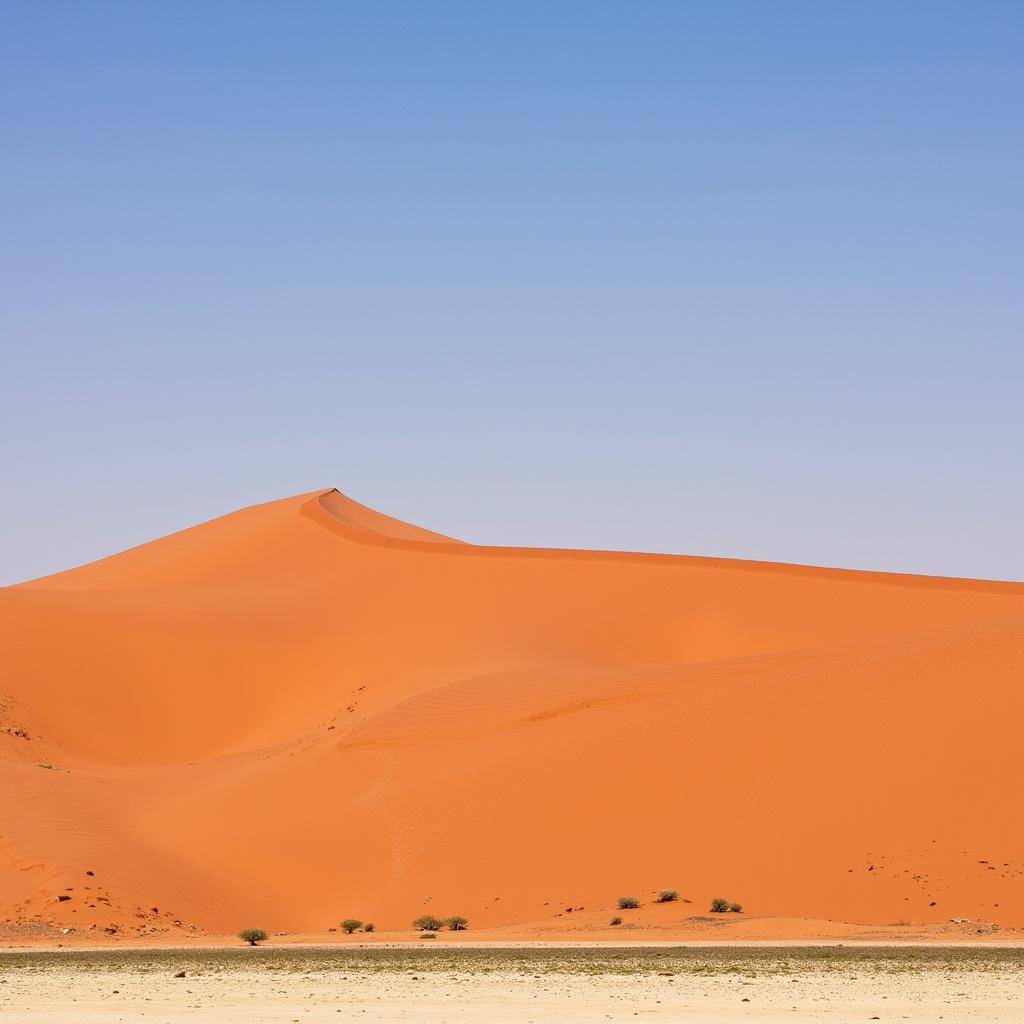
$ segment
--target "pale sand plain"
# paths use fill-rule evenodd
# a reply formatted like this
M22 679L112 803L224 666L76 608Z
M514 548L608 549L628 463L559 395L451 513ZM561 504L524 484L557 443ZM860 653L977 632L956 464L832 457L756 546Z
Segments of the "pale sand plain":
M774 1024L778 1022L945 1021L1018 1022L1024 1018L1024 949L1001 947L680 947L464 948L357 947L224 949L11 951L0 953L0 1018L20 1024L106 1024L117 1021L252 1024L341 1021L438 1022L577 1022L583 1024L644 1020Z

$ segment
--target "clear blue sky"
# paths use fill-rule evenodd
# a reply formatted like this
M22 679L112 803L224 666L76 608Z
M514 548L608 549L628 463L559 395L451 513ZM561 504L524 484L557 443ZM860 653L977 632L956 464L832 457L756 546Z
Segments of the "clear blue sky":
M250 503L331 484L387 512L478 542L672 551L1024 580L1024 4L1017 2L507 2L4 2L0 8L2 155L0 287L0 582L12 582L82 562Z

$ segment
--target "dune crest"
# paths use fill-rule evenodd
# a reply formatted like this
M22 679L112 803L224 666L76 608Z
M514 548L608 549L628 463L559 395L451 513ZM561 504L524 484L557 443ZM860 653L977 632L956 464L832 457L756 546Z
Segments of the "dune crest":
M598 911L630 893L647 903L665 885L683 897L664 914L703 914L712 895L739 900L750 914L882 923L947 921L956 916L1024 926L1024 830L1016 810L1024 774L1017 751L1024 703L1024 585L681 556L476 546L387 516L328 489L247 508L104 559L0 592L0 921L43 920L140 936L155 928L231 931L254 922L271 929L321 930L352 914L398 928L426 909L467 915L474 927L552 922L569 907Z

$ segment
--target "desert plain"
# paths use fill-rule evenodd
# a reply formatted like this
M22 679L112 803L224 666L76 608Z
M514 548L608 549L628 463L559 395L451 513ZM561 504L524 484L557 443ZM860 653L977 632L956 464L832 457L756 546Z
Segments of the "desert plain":
M0 953L0 1010L6 1019L33 1024L101 1024L115 1020L249 1024L350 1021L493 1022L569 1021L581 1024L634 1021L761 1022L947 1021L1016 1022L1024 1011L1024 949L976 947L719 947L530 947L429 949L391 946L363 947Z

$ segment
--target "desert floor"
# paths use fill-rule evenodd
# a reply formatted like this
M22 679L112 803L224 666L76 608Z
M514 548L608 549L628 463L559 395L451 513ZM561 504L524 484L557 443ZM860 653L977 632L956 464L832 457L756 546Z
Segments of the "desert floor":
M1024 949L1006 947L750 946L712 947L437 948L365 947L13 951L0 952L0 1018L21 1024L94 1024L118 1021L256 1023L273 1022L380 1021L595 1022L643 1020L719 1022L748 1021L956 1021L1015 1022L1024 1019Z

